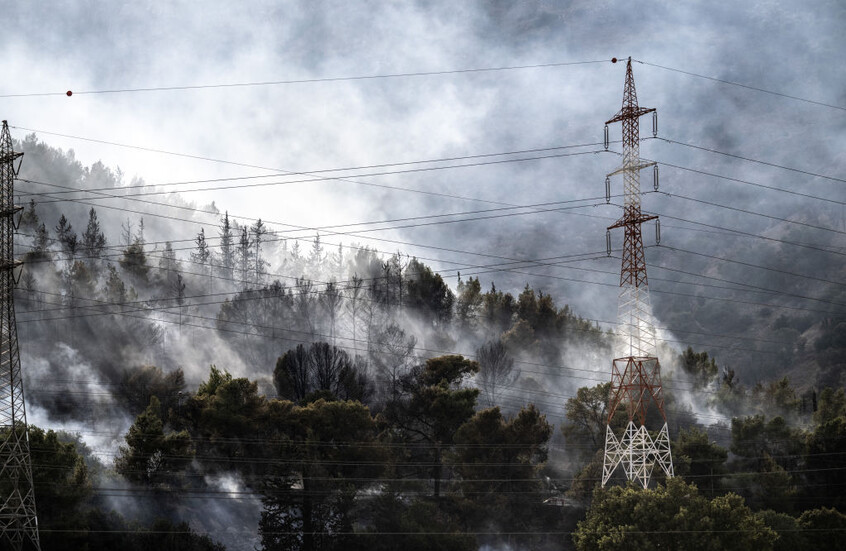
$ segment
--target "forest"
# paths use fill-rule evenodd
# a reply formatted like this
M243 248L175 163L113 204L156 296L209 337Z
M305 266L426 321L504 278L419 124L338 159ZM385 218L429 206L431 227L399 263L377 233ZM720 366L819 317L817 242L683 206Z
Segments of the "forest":
M213 204L198 209L217 212L217 225L203 226L188 216L175 221L108 209L93 201L44 201L34 193L20 197L24 208L15 247L25 266L15 296L42 549L280 550L371 549L517 550L716 549L835 549L846 536L846 399L843 370L846 353L846 309L835 315L782 316L780 323L796 332L790 350L762 374L719 363L719 354L667 339L659 349L676 476L642 490L619 478L600 488L613 335L540 288L501 289L477 276L445 278L421 259L315 235L294 237L257 221L238 219ZM99 163L88 167L30 135L18 144L31 168L20 178L62 180L84 189L119 190L124 175ZM627 420L620 410L610 423L621 428ZM799 364L807 368L804 378L794 376ZM169 203L188 205L173 194Z

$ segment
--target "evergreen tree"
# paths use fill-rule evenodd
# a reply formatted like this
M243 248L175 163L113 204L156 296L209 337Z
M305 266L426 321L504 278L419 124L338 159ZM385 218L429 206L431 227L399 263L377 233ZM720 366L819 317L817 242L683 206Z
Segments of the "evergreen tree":
M71 259L75 255L78 245L77 236L70 223L66 218L64 214L62 214L56 227L57 240L58 240L63 250Z
M267 481L264 491L264 507L259 525L263 548L267 551L314 551L324 549L360 549L361 541L352 533L357 492L372 483L383 472L386 455L376 439L376 425L367 407L355 402L318 400L303 407L290 407L289 403L277 403L274 424L280 428L276 441L283 441L277 456L285 459L276 466L276 474Z
M33 239L33 248L31 252L32 257L30 258L49 260L52 256L49 250L50 239L49 234L44 223L42 222L36 227Z
M220 259L219 263L220 269L220 273L223 278L230 279L232 278L235 261L234 256L232 226L229 219L227 210L224 216L221 220L220 233L220 249L219 253Z
M139 221L138 230L135 237L135 241L142 245L146 245L145 236L145 230L144 219L140 217Z
M250 230L254 247L254 252L253 256L255 268L255 283L256 287L261 286L262 276L269 264L262 256L261 251L261 245L264 240L264 237L268 232L266 225L259 218L253 226L251 226Z
M160 401L153 395L146 410L138 416L125 437L127 447L119 447L119 452L115 462L115 470L131 481L150 484L164 482L172 482L179 471L185 468L191 462L191 439L186 431L165 434L161 414Z
M420 262L416 258L411 260L406 271L409 280L407 294L408 298L406 302L412 310L418 312L430 326L439 327L446 325L450 320L455 297L440 275L433 273L431 269Z
M95 209L92 207L89 212L89 220L85 231L82 236L82 246L84 254L91 259L97 259L101 256L106 245L106 239L104 234L101 230Z
M195 240L196 246L196 250L190 254L193 263L201 265L201 270L206 274L209 284L209 293L212 289L212 277L210 260L211 254L204 232L204 228L202 227Z
M129 296L125 285L114 266L110 264L107 270L106 280L103 291L103 295L108 302L120 305L124 304Z
M665 486L645 490L631 485L624 487L618 486L597 490L585 520L580 522L572 538L578 551L610 551L636 549L681 549L694 551L718 549L728 551L771 550L778 535L747 507L739 495L729 494L709 500L699 494L696 486L686 483L679 477L668 480Z
M247 289L254 273L252 269L252 249L248 229L245 225L241 229L238 245L236 252L236 259L239 270L239 277L242 288Z
M344 259L343 244L339 242L337 251L335 255L336 273L338 277L344 277Z
M315 278L319 278L321 273L323 260L324 260L324 252L319 233L314 238L307 262L308 264L310 277Z
M550 508L543 503L542 482L537 473L547 458L547 444L554 430L534 405L528 405L511 419L505 419L497 407L479 411L458 429L455 436L455 449L451 456L455 472L460 476L462 492L469 503L468 511L463 516L471 522L476 521L480 530L493 523L505 532L542 532L548 528L543 510ZM524 545L510 548L538 549L545 538L540 534L536 536L522 536L519 541Z
M715 360L709 357L708 352L695 353L691 347L688 347L680 357L680 362L683 370L694 378L694 382L701 386L706 385L716 378L718 370Z
M22 212L19 224L19 227L24 229L31 230L36 228L39 226L40 222L39 218L36 212L36 204L34 199L30 199L27 208Z
M483 302L483 296L481 292L481 285L479 279L471 277L466 284L460 280L457 289L456 316L463 327L468 329L474 327L479 323L478 319Z
M171 242L167 241L159 261L160 274L162 278L163 282L166 287L172 287L180 269L180 264L173 249Z
M134 243L124 250L122 258L119 260L119 264L123 270L127 273L138 283L146 284L148 280L148 273L150 268L147 262L147 258L143 242L138 235Z
M451 449L456 431L473 416L479 390L462 387L463 380L479 371L478 363L456 355L428 359L424 366L416 366L402 381L402 396L388 402L382 415L398 439L409 444L409 448L423 453L424 457L410 458L415 466L423 465L433 481L433 492L436 499L440 497L444 463L444 453Z
M178 322L180 326L182 325L183 307L185 300L185 293L186 285L183 276L177 272L175 276L171 281L170 288L170 292L176 303L179 307L179 320Z

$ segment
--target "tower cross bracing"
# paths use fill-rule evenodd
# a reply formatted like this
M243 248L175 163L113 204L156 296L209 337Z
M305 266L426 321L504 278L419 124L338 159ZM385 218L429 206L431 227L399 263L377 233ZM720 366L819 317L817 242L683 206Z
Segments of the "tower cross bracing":
M637 98L630 57L627 64L622 107L616 115L606 122L606 138L608 124L621 122L623 141L622 166L607 176L622 174L624 187L624 202L622 217L607 229L624 228L617 326L618 340L615 346L615 357L612 363L611 384L603 465L602 486L606 484L617 468L621 466L628 480L635 480L645 488L648 486L654 466L658 465L668 477L674 476L656 344L656 334L649 295L646 265L641 224L658 217L641 212L640 170L655 164L642 161L639 156L639 117L657 110L638 106ZM650 407L656 408L664 422L657 434L647 430L647 413ZM618 437L612 428L612 420L622 405L629 420L622 435Z
M14 204L14 181L16 176L15 161L24 154L14 151L7 121L3 120L0 136L0 303L0 392L0 549L23 550L40 550L40 544L37 520L25 404L13 298L15 283L15 270L21 263L14 258L15 215L22 209Z

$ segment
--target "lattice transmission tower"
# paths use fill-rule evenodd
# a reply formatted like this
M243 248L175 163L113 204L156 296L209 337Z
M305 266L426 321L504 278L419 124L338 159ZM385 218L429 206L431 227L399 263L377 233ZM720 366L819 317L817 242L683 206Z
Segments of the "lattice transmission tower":
M0 233L0 323L0 549L27 550L40 550L27 423L13 296L16 269L21 263L14 258L15 217L23 208L15 206L13 196L16 173L15 161L24 154L14 152L7 121L3 120L0 138Z
M641 225L658 217L641 212L640 170L656 164L642 161L639 156L639 118L653 112L653 132L657 133L656 109L638 107L630 57L626 71L622 108L605 126L605 143L608 148L608 124L622 122L623 166L606 176L606 197L610 199L610 176L622 174L624 185L624 201L622 218L608 228L607 240L610 255L610 229L624 228L624 238L618 307L618 340L615 344L604 455L602 485L606 484L616 469L621 465L628 480L637 480L645 489L648 485L654 466L658 465L668 477L673 477L673 468L656 345L656 334L649 297L647 274ZM625 407L629 422L619 439L610 426L616 412L621 405ZM663 421L663 425L654 437L646 427L648 407L655 406Z

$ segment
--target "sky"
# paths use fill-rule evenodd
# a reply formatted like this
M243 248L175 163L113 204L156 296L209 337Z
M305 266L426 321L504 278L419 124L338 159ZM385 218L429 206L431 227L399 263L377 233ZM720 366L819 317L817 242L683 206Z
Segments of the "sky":
M778 247L772 242L727 235L724 228L777 238L798 235L804 242L843 251L846 152L846 73L841 62L846 6L836 1L687 2L557 1L363 2L21 2L5 9L2 44L6 77L0 84L0 113L19 140L34 130L41 141L73 152L85 166L98 161L122 171L125 184L190 182L170 188L203 211L210 203L237 216L262 219L278 230L319 228L325 243L362 243L386 253L399 252L421 258L454 286L459 272L516 293L528 282L590 319L609 321L616 316L619 258L605 258L605 228L620 216L618 207L605 204L605 175L620 166L619 143L603 151L603 126L620 108L626 64L609 61L631 57L640 105L658 109L660 139L643 141L641 156L659 162L661 194L644 195L644 210L662 215L661 248L654 247L653 227L644 227L648 264L665 267L651 270L651 289L711 296L724 291L679 285L678 281L706 283L703 274L814 296L824 291L817 283L741 266L717 266L689 253L724 255L812 275L831 263L831 253ZM703 326L689 315L689 298L653 294L658 320L670 332ZM144 222L165 234L168 222L154 213L185 216L149 203L132 207L148 213ZM563 266L512 264L504 271L502 262L573 257L592 258ZM217 217L197 212L191 221L213 234ZM715 301L710 319L727 309L744 312L754 307ZM713 338L683 334L678 343L726 344ZM370 167L317 174L335 179L283 174ZM692 145L764 162L768 165L696 149ZM651 120L644 118L640 137L651 136ZM643 190L652 189L652 172L643 172ZM784 222L782 218L826 228L821 230ZM612 194L621 194L622 182L612 178ZM621 136L618 124L610 128L612 141ZM391 220L390 224L331 227ZM234 184L238 189L195 190ZM842 261L832 275L843 281ZM748 182L793 191L777 192ZM617 250L623 236L613 235Z

